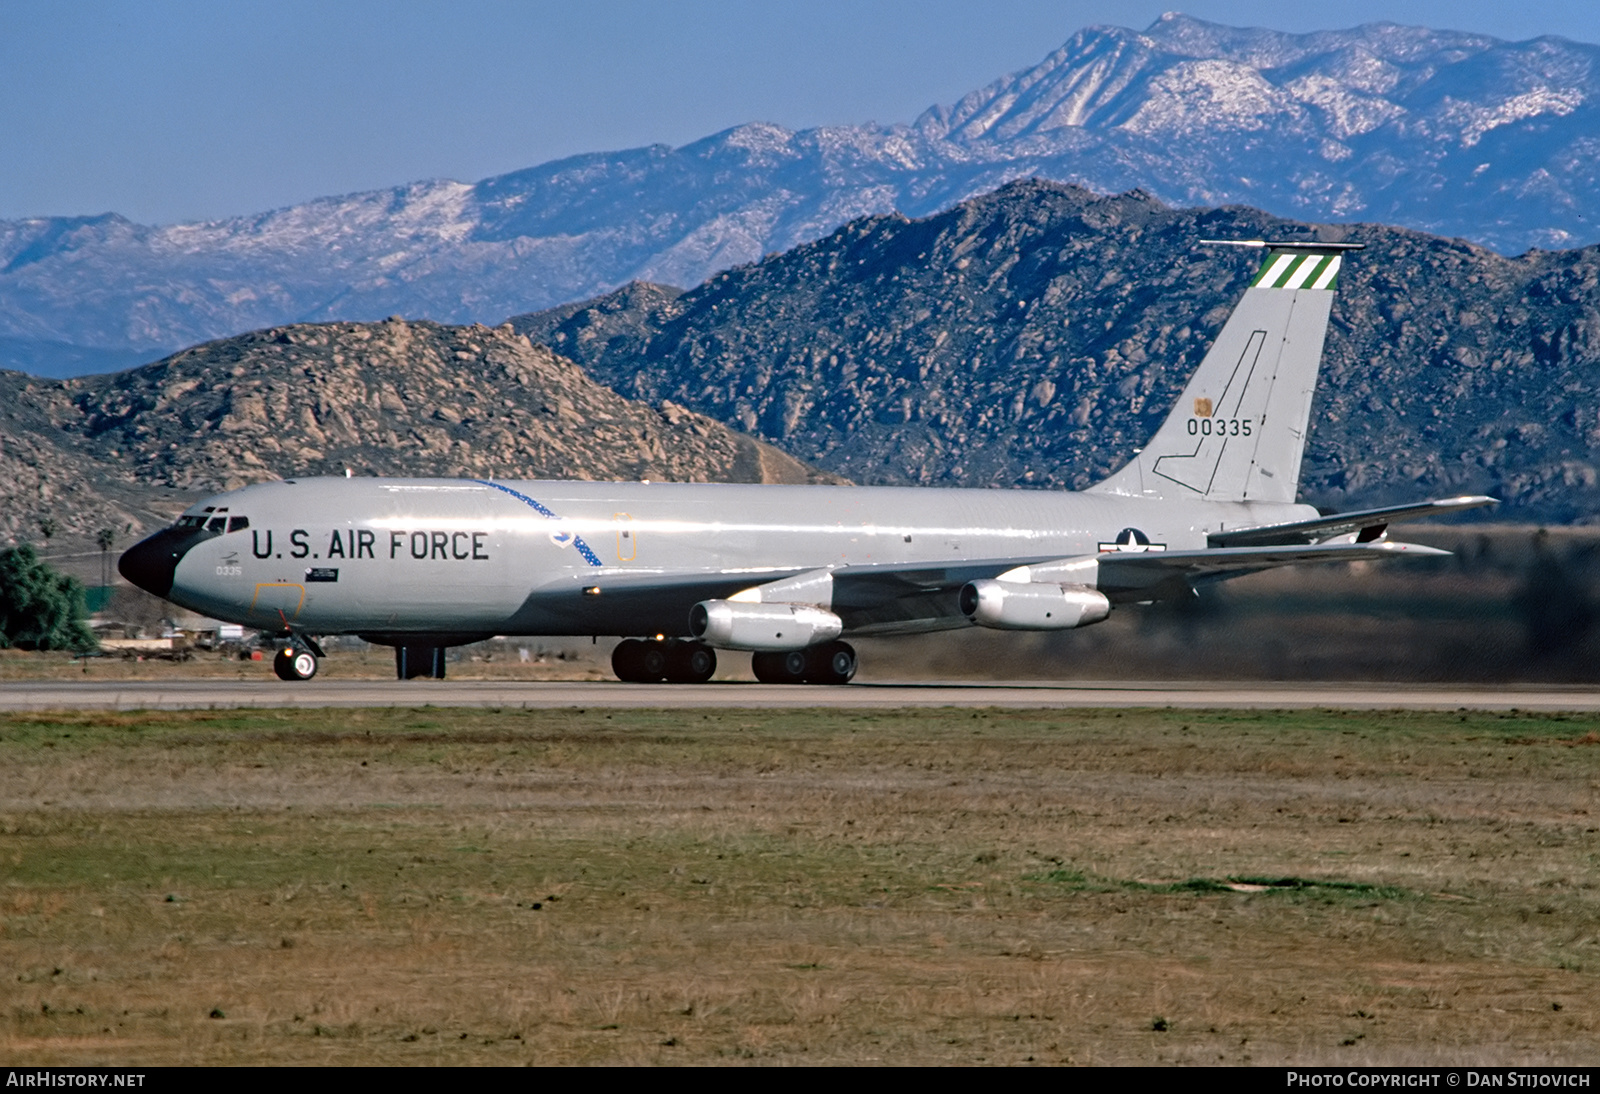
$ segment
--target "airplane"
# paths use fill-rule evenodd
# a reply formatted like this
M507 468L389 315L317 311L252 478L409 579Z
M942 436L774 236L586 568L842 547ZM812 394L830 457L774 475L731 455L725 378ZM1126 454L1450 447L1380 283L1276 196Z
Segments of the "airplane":
M1495 504L1493 497L1467 496L1332 515L1295 501L1312 400L1340 264L1360 243L1212 241L1261 251L1261 266L1164 423L1124 467L1084 491L460 479L310 478L265 482L207 498L121 556L118 569L132 583L189 610L276 635L275 673L284 680L310 680L322 655L317 637L350 634L394 648L397 678L445 677L445 649L495 636L617 636L612 668L622 681L704 683L715 673L718 652L749 652L758 681L844 685L857 673L857 655L845 638L971 627L1044 632L1093 625L1125 605L1196 595L1202 585L1279 566L1448 554L1432 548L1388 540L1389 523Z

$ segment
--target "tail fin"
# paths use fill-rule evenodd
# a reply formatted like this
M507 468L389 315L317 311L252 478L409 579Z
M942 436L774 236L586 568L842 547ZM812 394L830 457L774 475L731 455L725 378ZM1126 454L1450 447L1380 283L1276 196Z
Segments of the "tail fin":
M1295 500L1309 414L1342 253L1362 248L1361 244L1206 241L1265 249L1263 265L1169 415L1151 441L1126 466L1089 490L1097 493L1170 499L1288 502Z

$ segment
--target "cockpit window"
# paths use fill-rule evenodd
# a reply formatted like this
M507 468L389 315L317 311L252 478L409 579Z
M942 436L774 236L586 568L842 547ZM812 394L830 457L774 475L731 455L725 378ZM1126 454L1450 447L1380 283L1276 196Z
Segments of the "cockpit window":
M249 528L248 517L227 517L227 508L207 507L201 514L182 515L175 523L174 527L181 529L197 529L204 528L209 531L217 533L238 531Z

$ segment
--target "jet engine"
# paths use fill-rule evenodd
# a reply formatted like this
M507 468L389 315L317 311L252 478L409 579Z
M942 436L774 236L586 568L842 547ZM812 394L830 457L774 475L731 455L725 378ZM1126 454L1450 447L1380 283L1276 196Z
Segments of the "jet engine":
M715 648L751 651L783 651L798 650L837 638L843 629L842 619L833 613L811 605L710 600L698 603L690 611L689 623L691 634Z
M1101 621L1108 617L1111 607L1108 598L1097 590L1083 586L1036 582L1016 582L984 579L967 583L959 594L959 607L976 625L1003 630L1050 630L1071 629Z

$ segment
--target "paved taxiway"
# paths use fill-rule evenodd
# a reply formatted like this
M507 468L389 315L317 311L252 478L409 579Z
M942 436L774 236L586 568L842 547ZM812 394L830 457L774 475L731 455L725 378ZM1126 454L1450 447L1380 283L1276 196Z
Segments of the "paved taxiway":
M315 680L303 683L192 680L151 682L11 682L0 685L0 712L47 710L215 709L252 707L354 708L358 707L607 708L824 708L985 707L1016 708L1164 707L1238 709L1355 709L1600 711L1600 689L1592 687L1473 686L1384 687L1367 684L1196 683L1188 682L872 682L839 687L790 686L732 682L703 685L630 685L617 682L395 681Z

